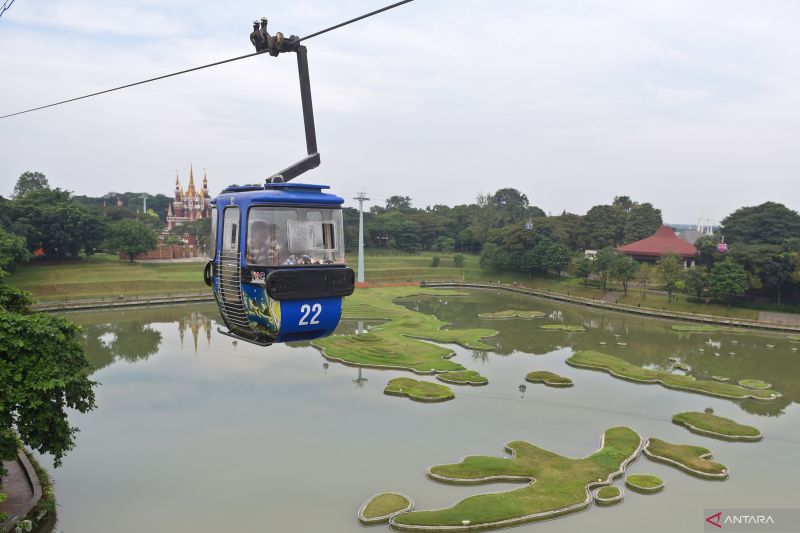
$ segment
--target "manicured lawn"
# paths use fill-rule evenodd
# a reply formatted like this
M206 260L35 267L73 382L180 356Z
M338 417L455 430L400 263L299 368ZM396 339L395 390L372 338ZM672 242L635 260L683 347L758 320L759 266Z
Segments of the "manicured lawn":
M464 370L463 366L448 359L453 352L442 346L416 339L423 339L456 344L472 349L487 350L493 348L481 340L498 334L496 330L479 328L463 329L440 329L449 324L434 317L410 310L393 302L397 298L420 294L447 295L458 295L457 291L447 291L414 287L387 287L383 288L356 289L352 296L345 299L343 317L357 319L387 319L386 323L371 329L369 333L354 335L337 335L313 341L313 345L321 349L326 357L357 365L404 369L427 373Z
M568 387L573 385L572 380L549 371L534 371L527 374L525 378L527 382L537 383L541 382L548 386L561 387Z
M445 385L403 377L391 379L384 390L385 394L400 396L405 396L415 401L428 402L439 402L453 399L455 396L451 389Z
M660 370L642 368L610 355L590 350L577 352L565 361L573 366L605 371L617 377L644 383L659 383L666 387L733 399L739 399L752 398L762 400L773 400L781 395L771 390L751 390L738 385L716 381L698 380L691 376L679 375Z
M202 274L203 262L148 263L144 262L130 263L112 255L98 254L87 260L79 260L63 264L34 262L19 269L10 276L9 281L19 288L31 292L35 298L42 301L102 298L115 298L121 295L128 296L144 296L202 292L211 290L204 284Z
M584 327L580 325L556 324L549 324L547 325L540 325L539 328L544 330L553 331L579 332L584 332L586 331Z
M711 461L711 451L705 448L697 446L673 444L656 438L650 438L644 448L645 454L649 457L671 465L693 474L711 478L723 479L728 476L728 471L725 465Z
M673 415L672 422L685 426L691 431L701 434L734 440L758 440L762 438L761 432L755 427L739 424L730 419L703 412L686 412Z
M476 371L470 370L462 370L460 371L453 371L436 374L436 378L446 383L462 385L487 385L489 380Z
M754 379L743 379L738 381L738 384L744 387L749 389L764 390L771 388L772 385L762 380Z
M638 454L642 438L628 427L617 427L606 430L602 448L589 456L581 459L566 458L523 441L510 442L505 447L515 455L512 459L486 456L469 456L454 464L434 466L429 469L429 476L438 481L457 483L492 482L505 479L536 482L514 490L471 496L446 509L402 513L391 520L393 527L403 529L403 525L433 526L450 526L454 529L466 529L464 521L468 521L467 526L490 525L503 520L517 520L522 521L549 518L559 514L578 511L590 505L592 498L586 491L593 486L608 484L618 472L624 470L630 460Z
M661 490L664 486L664 482L659 476L644 474L635 474L627 476L625 482L627 486L639 492L646 493L652 493Z
M543 317L545 313L541 311L531 310L506 310L492 313L482 313L477 316L483 319L526 319L530 319Z
M398 493L383 493L374 496L368 500L359 513L359 519L375 523L382 520L388 520L389 516L399 511L407 509L411 504L408 498Z

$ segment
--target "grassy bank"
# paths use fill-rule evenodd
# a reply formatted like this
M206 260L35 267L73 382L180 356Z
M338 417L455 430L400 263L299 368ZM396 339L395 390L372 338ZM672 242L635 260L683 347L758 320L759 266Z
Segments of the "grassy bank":
M35 298L41 301L51 301L100 298L115 298L121 295L128 296L149 296L200 292L207 291L208 287L203 282L202 274L203 262L154 263L121 261L116 255L98 254L89 259L62 263L45 263L35 262L27 265L11 275L10 280L16 287L32 293Z
M115 298L119 296L150 296L207 291L202 279L202 262L129 263L113 255L99 254L88 260L78 260L61 264L34 262L19 269L10 279L17 286L32 293L38 300L45 301L102 298ZM519 273L495 273L483 271L480 267L478 254L463 254L463 266L456 266L455 253L422 252L411 254L390 250L368 249L365 257L366 267L365 278L368 283L381 284L428 281L463 281L515 283L539 290L601 300L605 294L594 280L585 287L582 280L570 277L550 278L533 277ZM746 319L757 319L758 309L693 302L684 294L676 294L671 302L661 292L649 292L645 295L632 287L626 296L620 288L609 287L619 294L618 303L654 309ZM350 266L357 270L357 255L349 254ZM432 267L434 255L440 258L439 267Z

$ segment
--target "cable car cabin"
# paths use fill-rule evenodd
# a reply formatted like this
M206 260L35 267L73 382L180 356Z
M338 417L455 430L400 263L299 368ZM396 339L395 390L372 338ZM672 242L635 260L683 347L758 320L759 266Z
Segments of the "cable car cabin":
M228 187L212 203L212 248L214 256L206 265L204 280L212 287L223 319L229 331L220 333L261 345L290 341L307 340L330 335L338 325L341 315L343 297L351 295L354 289L354 271L346 266L343 241L342 198L322 191L328 186L293 183L268 183L263 186Z

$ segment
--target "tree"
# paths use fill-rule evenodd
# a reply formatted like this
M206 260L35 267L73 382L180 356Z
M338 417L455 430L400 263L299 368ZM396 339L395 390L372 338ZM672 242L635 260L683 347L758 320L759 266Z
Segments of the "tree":
M653 278L655 274L655 268L653 264L647 263L642 263L639 267L636 278L640 285L642 290L641 295L643 300L646 296L647 288L648 284Z
M484 243L484 245L480 255L479 264L482 269L497 272L509 269L508 268L507 254L504 253L499 245L491 242Z
M624 233L624 243L634 242L650 236L663 224L662 219L661 210L654 208L651 203L634 204L629 210L627 216Z
M108 222L106 218L92 213L86 213L79 223L79 241L87 258L95 253L102 243L106 238L108 230Z
M794 259L789 253L784 252L782 255L772 257L764 264L762 274L762 279L764 287L774 289L777 294L777 303L780 304L783 290L786 286L792 282L792 275L795 270L796 266Z
M613 267L617 254L610 248L603 248L598 252L593 264L593 270L600 280L602 284L603 290L605 293L607 290L607 283L611 276Z
M39 172L34 172L28 171L19 176L14 189L14 197L16 198L24 196L31 192L45 189L49 189L49 183L45 175Z
M782 244L787 240L800 234L800 214L779 203L771 202L766 202L757 206L740 208L722 220L723 230L726 240L732 244L744 243L749 244Z
M686 280L685 278L686 287L694 294L697 299L700 299L708 286L708 271L705 267L697 266L695 268L691 268L686 274Z
M386 210L408 210L412 208L411 205L412 199L408 196L404 196L394 195L386 200Z
M529 204L527 196L516 189L512 188L504 188L495 192L492 197L499 219L498 223L501 225L506 225L521 221L525 218Z
M712 268L709 277L709 287L711 292L718 298L723 300L730 306L734 296L743 294L749 286L748 276L744 268L730 257L728 257L722 261L715 264Z
M549 271L554 271L559 278L561 274L571 261L571 254L569 248L565 245L558 242L552 241L547 248L544 260L545 274Z
M668 253L661 256L656 263L657 274L664 287L668 294L669 301L672 300L673 293L678 287L684 276L684 261L680 255L673 253Z
M723 254L718 251L718 246L722 239L717 235L702 235L696 239L694 244L698 252L698 255L696 259L696 264L710 268L716 262L722 259Z
M584 287L588 284L588 280L591 275L593 268L593 261L585 257L582 257L575 263L574 274L577 277L583 280Z
M17 456L17 444L14 429L24 444L39 452L53 455L55 465L59 466L65 453L74 447L77 429L69 425L65 409L70 408L84 413L95 407L94 382L88 379L89 367L79 335L79 328L64 318L42 313L28 313L25 294L6 285L0 273L0 360L0 459L7 460Z
M623 254L617 254L611 266L611 276L622 284L626 296L629 282L635 278L639 267L639 265L637 261L631 257Z
M30 255L28 250L26 241L24 237L6 231L0 226L0 270L11 270L20 264L28 260Z
M453 257L454 267L459 268L463 268L464 264L464 255L460 254L455 254Z
M127 219L114 223L111 227L109 243L111 248L124 252L128 257L130 262L133 262L134 258L140 254L156 249L158 244L157 239L153 231L144 224L135 220Z
M583 220L583 231L586 247L596 249L604 247L613 247L618 245L622 240L624 235L625 219L625 213L618 207L607 205L598 205L593 207L588 211Z

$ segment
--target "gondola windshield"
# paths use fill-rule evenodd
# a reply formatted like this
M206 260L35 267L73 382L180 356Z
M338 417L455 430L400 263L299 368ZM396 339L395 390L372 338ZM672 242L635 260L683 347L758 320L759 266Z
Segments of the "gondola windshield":
M248 265L267 266L303 266L345 264L345 259L341 236L343 232L342 225L342 214L340 209L281 207L255 207L249 209L246 256Z

